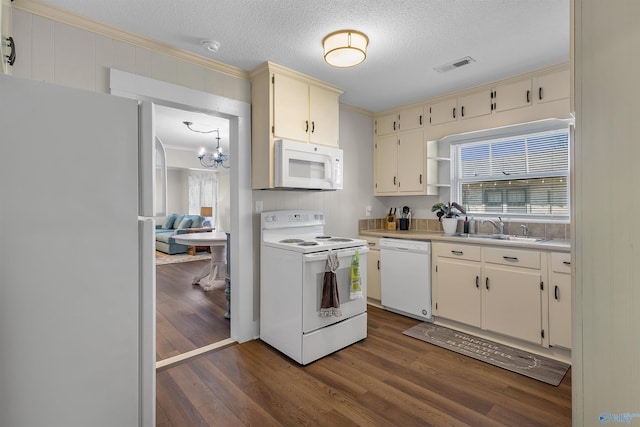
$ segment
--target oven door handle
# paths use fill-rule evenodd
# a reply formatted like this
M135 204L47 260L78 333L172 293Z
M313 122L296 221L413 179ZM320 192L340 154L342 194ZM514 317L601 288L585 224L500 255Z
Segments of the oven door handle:
M314 262L322 260L326 260L329 252L327 251L323 251L304 255L304 262ZM349 249L332 250L337 253L339 258L346 257L350 257L355 255L355 248L347 248ZM357 248L361 256L362 255L368 253L369 251L368 247L364 246Z

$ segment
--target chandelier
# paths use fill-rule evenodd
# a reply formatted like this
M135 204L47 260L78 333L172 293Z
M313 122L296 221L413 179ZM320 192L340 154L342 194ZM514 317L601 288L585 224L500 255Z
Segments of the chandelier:
M216 137L217 144L215 152L211 153L205 151L204 147L200 151L198 157L202 166L209 168L218 168L219 165L224 168L228 168L231 166L223 164L229 160L229 156L223 153L220 146L220 142L219 129L215 129L210 131L202 131L192 128L192 122L184 121L183 124L185 124L188 129L194 132L207 134L215 132L217 136Z

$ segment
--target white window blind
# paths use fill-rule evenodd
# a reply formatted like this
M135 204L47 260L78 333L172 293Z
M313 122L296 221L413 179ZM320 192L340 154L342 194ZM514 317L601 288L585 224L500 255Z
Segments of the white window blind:
M569 161L569 136L568 129L557 130L457 144L454 148L455 163L457 167L454 172L454 181L462 203L470 213L503 213L549 216L568 216L569 193L568 189Z

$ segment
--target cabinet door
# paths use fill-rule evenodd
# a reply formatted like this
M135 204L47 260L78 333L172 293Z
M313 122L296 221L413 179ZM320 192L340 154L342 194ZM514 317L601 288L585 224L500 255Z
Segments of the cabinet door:
M457 108L458 104L457 98L451 98L429 106L430 122L431 125L436 125L451 122L457 120L458 114Z
M307 83L289 77L284 75L274 74L273 91L274 95L273 118L274 131L273 133L275 138L289 139L304 142L308 142L309 138L310 125L309 120L309 87Z
M12 52L9 48L6 42L7 38L12 35L12 17L11 0L1 0L0 7L0 73L11 74L11 67L8 62L8 59Z
M309 116L311 129L310 130L310 142L313 143L337 147L339 142L339 95L334 92L311 85L309 88Z
M397 187L399 192L420 192L424 191L424 169L425 159L423 135L423 131L419 130L400 134L398 138L398 183Z
M570 94L570 77L569 70L564 70L537 77L536 80L534 98L537 103L542 103L569 98Z
M491 104L492 100L491 95L491 90L487 90L464 96L459 98L460 118L463 119L467 119L481 116L491 114Z
M380 250L370 250L367 255L367 297L380 301L381 299L380 267Z
M377 136L388 135L394 133L398 130L399 124L399 117L397 113L394 113L386 115L380 116L375 119L376 124L375 131Z
M482 328L538 344L542 344L542 303L541 298L542 290L540 289L541 277L539 270L517 269L498 266L494 267L485 267L484 274L482 305Z
M397 169L398 161L397 154L398 150L397 145L397 138L394 134L376 138L375 151L375 164L376 166L374 179L375 183L374 193L395 193L397 190Z
M532 87L532 83L531 79L527 79L521 81L497 86L495 89L494 98L494 110L500 112L523 107L531 105L532 97L531 91Z
M401 110L399 114L400 122L400 130L404 131L416 129L423 127L424 117L424 110L423 106L415 107Z
M553 346L560 346L571 349L572 345L572 325L571 321L572 315L571 274L555 273L551 274L549 294L549 344Z
M481 268L478 263L459 261L438 257L436 269L436 291L434 308L436 308L435 315L477 327L481 327Z

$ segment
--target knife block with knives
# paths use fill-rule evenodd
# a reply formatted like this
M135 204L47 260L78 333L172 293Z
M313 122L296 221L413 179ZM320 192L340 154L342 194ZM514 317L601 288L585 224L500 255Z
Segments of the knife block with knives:
M387 230L396 230L397 228L397 219L394 208L391 208L388 214L384 223L384 228Z

